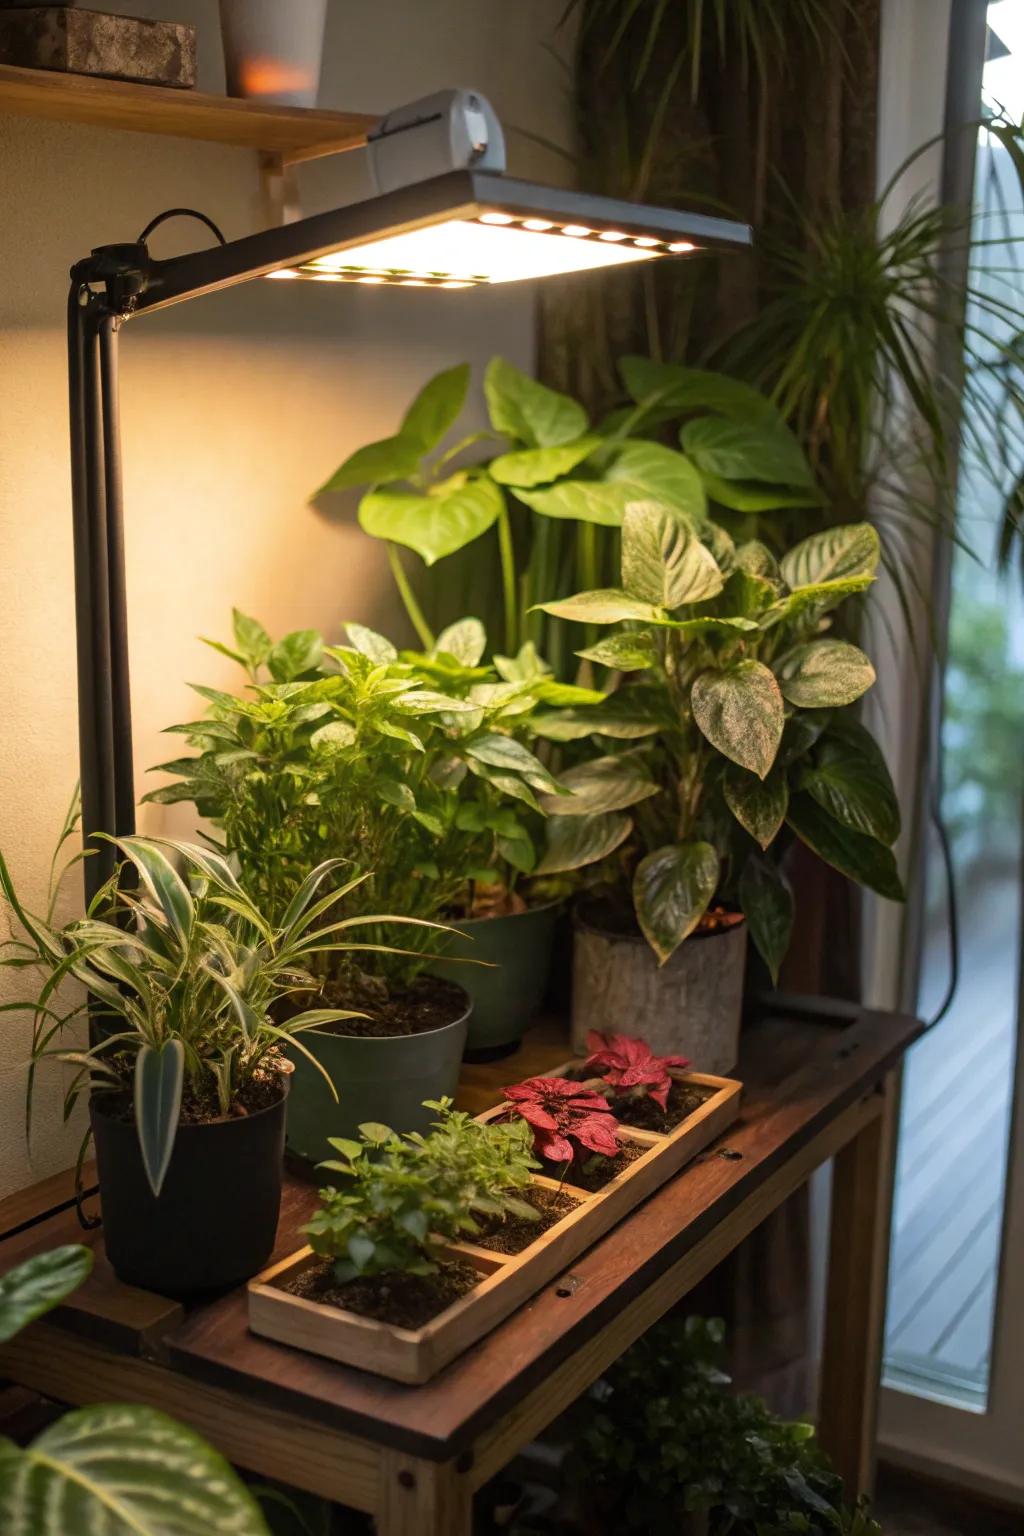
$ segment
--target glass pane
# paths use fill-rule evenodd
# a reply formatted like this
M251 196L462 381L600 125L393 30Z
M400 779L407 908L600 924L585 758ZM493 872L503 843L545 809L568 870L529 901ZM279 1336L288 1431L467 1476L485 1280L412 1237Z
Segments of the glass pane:
M961 972L957 993L945 1020L912 1052L905 1077L886 1338L886 1384L981 1408L986 1400L1001 1237L1019 985L1024 750L1024 611L1019 564L1005 577L995 571L1002 501L998 490L968 459L961 474L957 519L963 544L954 554L948 666L945 695L943 818L951 838L961 936ZM1002 0L989 6L990 35L984 97L1019 121L1024 107L1024 0ZM1019 184L1005 150L983 132L978 146L975 235L1021 240L1024 234ZM940 1008L950 974L946 877L936 848L930 854L925 944L919 1011L927 1019ZM990 296L1024 309L1021 254L1009 243L985 249L986 274L974 273L976 285ZM982 437L998 422L1002 391L993 384L991 412L975 410L965 429Z

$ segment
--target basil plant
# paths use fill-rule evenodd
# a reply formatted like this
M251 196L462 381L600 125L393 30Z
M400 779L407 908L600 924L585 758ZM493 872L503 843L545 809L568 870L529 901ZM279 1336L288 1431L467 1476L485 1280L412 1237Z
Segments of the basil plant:
M218 850L237 859L242 885L276 921L312 867L325 857L340 859L368 880L350 891L344 910L366 922L385 902L387 910L431 924L442 917L522 910L520 890L539 872L545 839L546 805L570 796L533 749L542 720L569 707L585 712L603 701L602 692L556 682L530 646L482 665L486 638L480 621L467 618L441 634L429 653L399 652L385 637L357 624L346 625L344 644L328 645L315 631L298 631L274 644L258 622L235 612L233 646L219 646L246 668L250 685L238 694L198 686L209 707L204 718L169 728L185 736L197 753L159 765L175 779L145 798L162 804L188 800L215 825ZM359 956L360 971L404 984L446 940L436 928L420 927L401 954L389 948ZM320 970L340 979L348 962L347 950L322 956Z
M712 523L695 523L664 503L630 503L623 520L620 587L587 591L542 605L548 613L587 626L594 639L576 654L622 679L596 718L620 737L616 752L562 776L575 792L570 802L549 802L547 868L577 867L616 854L612 878L628 885L637 921L661 964L667 961L715 904L741 908L753 938L774 979L789 942L793 901L778 857L793 834L844 874L894 901L903 897L892 848L901 826L896 798L880 749L851 709L876 679L872 664L860 648L828 633L835 609L873 582L879 560L879 536L868 523L833 528L800 541L779 560L757 539L737 543ZM564 740L592 734L595 723L570 708L547 721L547 732Z

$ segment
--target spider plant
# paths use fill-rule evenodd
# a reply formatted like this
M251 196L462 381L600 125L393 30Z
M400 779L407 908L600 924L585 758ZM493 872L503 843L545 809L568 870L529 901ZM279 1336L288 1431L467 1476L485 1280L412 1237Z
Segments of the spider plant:
M142 1159L153 1194L158 1196L169 1164L183 1107L196 1119L224 1117L259 1083L282 1068L281 1045L290 1044L319 1069L333 1094L329 1078L297 1036L317 1026L355 1016L348 1010L308 1008L278 1022L277 1004L317 987L307 964L320 953L364 950L359 929L369 923L414 923L415 919L369 916L339 917L337 908L360 881L353 879L322 895L321 888L343 863L337 859L322 862L301 884L279 921L272 925L240 885L224 857L189 843L140 837L110 838L126 862L94 898L86 915L60 927L31 913L19 898L6 863L0 855L0 889L21 933L0 951L0 965L34 971L42 981L34 997L4 1004L5 1011L28 1010L34 1015L29 1106L37 1063L51 1055L77 1068L65 1099L68 1114L84 1088L131 1094ZM97 1037L87 1049L65 1049L60 1036L89 1007ZM79 982L87 994L62 1012L58 996L65 981Z

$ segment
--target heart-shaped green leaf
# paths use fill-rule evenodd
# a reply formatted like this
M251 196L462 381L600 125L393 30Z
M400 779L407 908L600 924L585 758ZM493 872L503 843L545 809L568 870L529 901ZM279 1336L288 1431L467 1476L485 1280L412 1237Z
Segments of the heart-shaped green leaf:
M698 675L691 690L691 707L698 727L715 748L729 759L765 779L775 760L784 727L784 705L779 686L769 669L759 662L747 658L722 671L709 671Z
M414 550L430 566L475 540L493 526L502 510L503 500L501 490L487 478L477 477L465 481L446 494L423 496L386 490L372 492L361 500L359 511L360 526L371 536L396 542Z
M903 901L904 892L892 850L882 843L837 821L809 794L800 793L792 797L787 814L787 823L816 854L851 879L894 901Z
M373 486L389 482L407 479L418 472L425 446L415 437L400 433L390 437L364 446L351 455L317 491L316 495L369 485Z
M539 514L558 519L568 519L615 527L621 526L626 509L630 502L637 499L637 488L629 483L613 483L600 480L567 479L539 490L516 489L517 498Z
M407 411L403 420L400 436L417 444L422 454L436 447L456 421L464 406L470 377L470 364L461 364L438 374L420 391Z
M653 621L666 615L652 603L642 601L621 589L601 589L577 594L568 598L535 605L542 610L557 617L590 624L616 623L625 620Z
M642 758L625 753L617 756L605 756L574 766L563 773L560 780L561 786L571 792L569 796L543 796L541 803L547 812L564 816L586 816L624 809L659 792L659 786L652 780Z
M893 844L899 835L901 824L899 805L884 757L870 733L856 721L837 717L820 742L813 761L803 771L799 784L833 817L844 825L888 845Z
M84 1281L92 1269L93 1255L90 1249L82 1245L75 1244L62 1246L40 1254L11 1269L0 1278L0 1342L7 1342L30 1323L58 1305Z
M848 705L860 698L875 681L875 670L867 657L859 648L844 641L824 639L796 647L780 659L776 666L779 685L785 700L801 708L833 708Z
M626 441L605 469L604 479L607 484L625 487L630 490L632 499L656 501L677 510L696 530L706 519L706 498L700 475L685 456L659 443L639 439Z
M226 1461L194 1432L154 1409L139 1406L99 1405L67 1413L41 1433L24 1451L9 1441L0 1441L0 1527L6 1532L31 1532L33 1536L77 1536L88 1532L104 1536L184 1536L190 1532L216 1532L228 1536L270 1536L259 1506Z
M703 416L683 425L680 436L683 448L700 470L730 481L752 481L785 486L808 487L814 485L814 476L797 439L788 427L778 423L771 425L747 419L727 419L721 416Z
M495 429L533 448L553 447L579 439L588 429L588 420L582 407L570 397L551 389L525 374L503 359L495 357L488 366L485 376L485 393L491 422Z
M834 527L816 533L794 546L781 560L781 574L791 589L852 577L875 576L880 558L880 545L877 531L868 522Z
M171 1158L177 1132L184 1079L185 1050L180 1039L167 1039L158 1049L144 1044L137 1053L134 1074L134 1109L136 1126L144 1169L154 1197L159 1196Z
M545 851L535 870L537 875L569 872L593 864L608 856L628 838L633 828L632 818L620 813L610 813L588 817L549 815L545 827Z
M499 483L515 488L529 488L548 484L571 472L602 444L602 439L594 435L586 435L577 441L554 447L521 450L498 456L488 464L488 472Z
M663 965L700 922L715 892L719 875L719 861L714 847L705 841L664 847L646 856L637 867L633 884L634 903L640 927L658 958L659 964Z
M727 375L714 372L658 362L647 357L626 356L619 362L619 369L630 398L652 411L659 407L663 412L662 420L703 409L742 420L756 420L771 424L782 423L783 419L775 406L755 388Z
M730 767L724 778L723 791L727 805L741 825L764 849L769 846L782 826L788 804L788 788L785 773L776 766L763 780L737 767Z
M794 903L791 890L785 877L771 860L753 856L746 861L738 885L739 903L748 923L751 939L768 968L773 985L777 984L780 965L789 947L794 917Z
M816 488L768 485L761 482L729 480L702 469L701 479L708 498L723 507L743 513L754 514L766 511L793 508L819 506L825 499Z
M622 536L622 580L624 589L633 597L667 609L706 600L718 594L724 585L722 575L711 553L699 540L687 524L658 502L632 502L625 512Z
M657 644L650 631L623 631L609 636L589 648L576 652L580 658L624 672L642 669L656 664L659 659Z

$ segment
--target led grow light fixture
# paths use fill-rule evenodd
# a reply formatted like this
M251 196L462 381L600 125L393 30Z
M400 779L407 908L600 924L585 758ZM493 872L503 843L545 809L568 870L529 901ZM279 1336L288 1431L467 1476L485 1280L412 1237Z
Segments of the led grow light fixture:
M448 91L388 114L368 137L369 165L377 196L351 206L266 229L254 235L165 261L152 259L144 237L133 243L101 247L73 267L68 317L83 836L101 830L124 836L135 827L123 538L117 372L119 331L126 319L257 277L456 290L687 256L697 250L750 246L750 228L724 219L633 204L506 178L501 127L487 101L472 91ZM114 870L114 848L107 842L83 866L89 896Z

